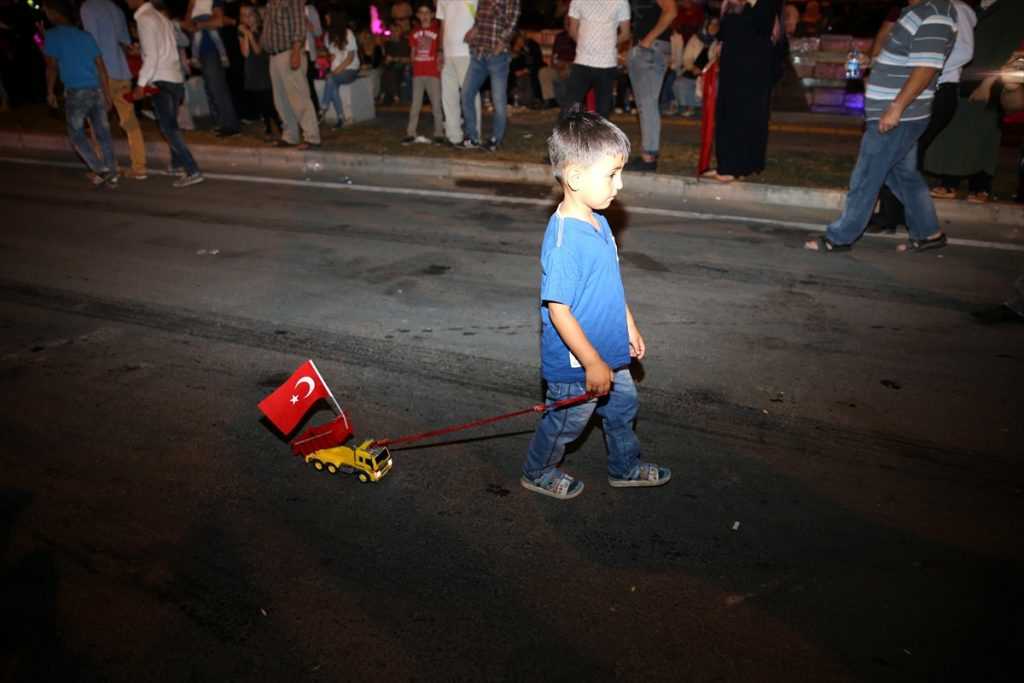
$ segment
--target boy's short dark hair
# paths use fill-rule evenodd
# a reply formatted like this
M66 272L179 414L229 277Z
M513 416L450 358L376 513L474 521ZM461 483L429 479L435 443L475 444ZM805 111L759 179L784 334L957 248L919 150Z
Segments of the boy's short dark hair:
M549 156L555 177L561 180L565 167L569 164L576 164L586 167L593 164L606 155L620 155L627 160L630 153L630 143L628 137L615 125L597 114L591 113L572 113L557 124L548 140Z

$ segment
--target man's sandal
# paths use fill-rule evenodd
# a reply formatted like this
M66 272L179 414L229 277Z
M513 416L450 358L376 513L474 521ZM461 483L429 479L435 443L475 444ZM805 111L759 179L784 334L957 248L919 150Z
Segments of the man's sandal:
M580 481L556 469L536 480L532 480L521 476L520 483L523 488L540 494L563 500L567 500L579 496L585 485Z
M815 252L822 253L829 253L851 251L852 245L838 245L832 242L829 238L822 236L817 236L814 240L804 243L804 249ZM816 247L808 246L811 244L816 244Z
M938 236L921 240L911 238L904 244L899 245L898 250L902 252L919 252L934 249L944 248L947 244L947 236L941 232Z
M671 472L669 468L661 467L653 463L643 462L635 466L627 476L622 478L608 476L608 482L610 486L619 488L624 487L651 487L665 485L671 478Z

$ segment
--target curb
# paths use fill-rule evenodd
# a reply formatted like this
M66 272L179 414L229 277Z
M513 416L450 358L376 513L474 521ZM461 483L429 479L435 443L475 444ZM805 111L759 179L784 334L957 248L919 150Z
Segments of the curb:
M431 177L452 180L482 180L549 185L553 183L550 167L544 164L463 159L407 157L256 147L230 147L214 145L190 144L190 150L201 163L241 167L247 170L277 173L315 172L341 175L378 174ZM642 194L686 200L835 211L841 211L846 192L838 190L795 187L742 182L725 185L713 182L698 182L696 178L661 174L627 172L630 190ZM968 223L1010 228L1002 231L1001 238L1017 241L1024 241L1024 206L1006 203L975 205L962 201L940 201L935 204L940 220L946 223ZM0 148L25 152L50 152L73 153L68 138L60 135L0 131ZM146 144L148 158L164 162L170 158L167 146L161 142L151 141ZM127 141L119 138L115 143L115 152L122 157L127 157Z

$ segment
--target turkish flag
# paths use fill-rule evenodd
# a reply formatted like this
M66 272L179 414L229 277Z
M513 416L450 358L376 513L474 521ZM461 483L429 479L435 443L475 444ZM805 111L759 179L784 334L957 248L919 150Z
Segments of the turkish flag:
M330 391L312 360L307 360L292 375L287 381L257 405L278 430L286 436L294 430L317 401L323 398L329 398L337 406Z
M718 86L719 64L717 60L703 72L703 106L701 128L701 141L697 172L698 177L710 169L711 153L714 141L716 109Z

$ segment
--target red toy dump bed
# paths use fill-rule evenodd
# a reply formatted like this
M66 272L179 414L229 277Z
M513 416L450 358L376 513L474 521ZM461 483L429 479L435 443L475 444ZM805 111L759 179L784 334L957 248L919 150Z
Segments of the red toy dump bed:
M309 428L293 439L290 443L294 456L304 456L317 450L343 445L354 434L344 412L335 418L327 423Z

